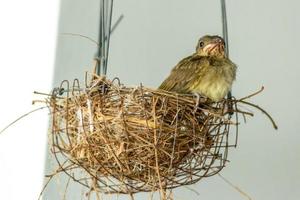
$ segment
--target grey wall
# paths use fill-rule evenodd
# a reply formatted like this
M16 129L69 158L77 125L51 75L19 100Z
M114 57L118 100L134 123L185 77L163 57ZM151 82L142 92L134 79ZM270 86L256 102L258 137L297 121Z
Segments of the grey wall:
M242 122L240 129L238 148L230 150L229 155L230 162L222 172L225 177L248 193L254 200L265 199L298 199L300 194L300 149L299 145L300 137L299 71L300 67L298 63L300 40L299 1L293 0L284 1L276 0L265 0L239 1L227 0L229 31L230 56L233 61L238 64L238 76L233 88L234 97L242 97L258 89L264 84L266 90L260 95L251 100L260 105L270 112L278 123L279 127L278 132L273 130L270 123L260 112L255 111L255 118L249 118L246 124ZM110 78L117 76L125 83L131 85L138 85L141 81L144 85L155 87L168 75L169 71L179 60L193 52L198 38L205 34L221 34L221 22L219 1L203 0L115 0L114 15L113 22L121 13L126 16L111 38L111 47L108 74ZM92 61L96 47L88 41L81 38L68 36L58 36L54 83L55 86L63 79L84 78L84 72L91 69ZM97 39L98 23L98 12L99 4L98 0L62 0L59 25L59 32L79 33ZM186 188L175 190L175 199L245 199L217 176L202 180L202 181L190 187L200 192L200 197ZM53 181L46 191L44 199L61 199L61 194L64 190L63 178L59 181ZM81 199L79 186L71 185L67 199ZM47 160L47 171L51 170L53 161ZM147 199L147 195L141 194L139 199ZM117 199L122 197L110 197L107 199Z

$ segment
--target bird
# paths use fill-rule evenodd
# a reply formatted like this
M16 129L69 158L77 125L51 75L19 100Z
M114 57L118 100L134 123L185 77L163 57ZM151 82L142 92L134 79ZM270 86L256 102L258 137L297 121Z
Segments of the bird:
M214 102L220 102L228 93L231 90L232 84L236 77L236 72L237 66L226 56L225 49L225 42L219 35L205 35L198 40L195 53L181 60L171 71L169 75L161 84L158 89L183 94L195 94L199 100L199 95L203 96Z

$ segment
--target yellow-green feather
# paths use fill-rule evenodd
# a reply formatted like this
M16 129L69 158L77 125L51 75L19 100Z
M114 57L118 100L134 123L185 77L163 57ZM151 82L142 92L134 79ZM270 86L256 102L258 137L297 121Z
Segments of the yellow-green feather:
M209 98L214 101L219 101L224 98L231 88L232 82L234 81L236 73L236 65L227 58L210 57L206 56L200 56L196 54L185 58L176 65L171 72L168 78L160 85L159 89L181 93L199 93Z

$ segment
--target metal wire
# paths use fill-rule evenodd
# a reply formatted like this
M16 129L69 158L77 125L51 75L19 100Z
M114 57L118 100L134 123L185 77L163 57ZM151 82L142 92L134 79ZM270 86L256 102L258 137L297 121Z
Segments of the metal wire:
M107 45L105 50L106 50L105 54L106 58L105 63L103 70L103 73L106 74L107 72L108 55L109 53L109 45L111 30L112 13L113 9L113 0L111 0L111 4L109 5L110 7L108 10L109 12L107 16L109 17L107 21L108 22L107 26L107 30L106 34L107 38Z
M98 39L100 44L97 51L96 56L97 61L98 59L98 64L96 70L97 75L106 75L107 71L107 67L109 48L109 43L111 31L111 25L113 6L113 0L100 0L100 9L99 30L99 37Z
M228 32L227 21L226 6L226 2L225 0L221 0L221 4L222 18L222 26L223 34L223 38L225 42L225 52L227 56L228 57L229 57L229 53L228 38Z
M222 26L223 38L225 42L225 53L228 58L229 56L229 50L228 33L227 19L226 8L226 2L225 0L221 0L221 5L222 21ZM231 100L232 98L232 91L229 91L227 95L227 98ZM229 110L233 110L231 109L233 108L231 104L229 104ZM229 112L230 116L233 115L233 112Z

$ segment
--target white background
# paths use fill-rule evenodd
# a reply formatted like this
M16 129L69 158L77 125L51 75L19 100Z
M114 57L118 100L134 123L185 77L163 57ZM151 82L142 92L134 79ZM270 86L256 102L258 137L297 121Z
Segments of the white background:
M0 129L21 115L39 106L32 106L31 101L36 98L40 98L33 95L34 90L45 92L50 91L52 79L56 40L58 15L59 7L58 0L20 0L8 1L0 0L0 7L0 100ZM32 200L37 198L42 186L44 167L47 129L48 121L47 110L45 109L29 116L18 122L0 135L0 200Z
M265 85L264 93L251 100L266 109L273 115L279 126L279 131L274 131L265 117L256 111L255 117L240 126L240 131L238 148L229 150L229 162L222 174L245 191L255 200L298 200L300 195L300 125L300 81L299 46L300 24L299 1L295 0L241 1L227 0L228 11L230 55L231 59L238 64L238 75L233 89L235 97L242 97ZM96 46L82 39L67 37L58 37L55 64L54 59L58 6L56 1L27 0L2 3L0 10L0 56L1 89L0 110L0 127L4 126L21 114L34 108L30 104L33 97L32 90L49 91L51 87L53 65L55 65L53 84L57 85L63 79L82 78L85 71L90 69ZM122 13L126 16L111 38L111 48L108 72L109 77L119 76L124 83L138 85L141 81L145 85L155 87L166 77L170 70L179 60L193 52L198 37L204 34L221 34L221 26L219 1L205 0L164 0L115 0L114 20ZM41 187L47 127L47 111L41 111L30 116L19 122L0 136L0 199L36 199ZM61 15L58 26L58 32L78 33L97 39L98 0L62 0ZM216 176L203 180L191 187L199 192L200 197L185 188L181 188L175 191L176 199L231 199L239 200L245 198ZM46 192L46 200L60 200L57 190L65 188L53 182ZM68 200L80 199L78 187L72 185L68 193ZM147 195L141 194L139 199L147 199ZM47 168L51 171L48 161Z

